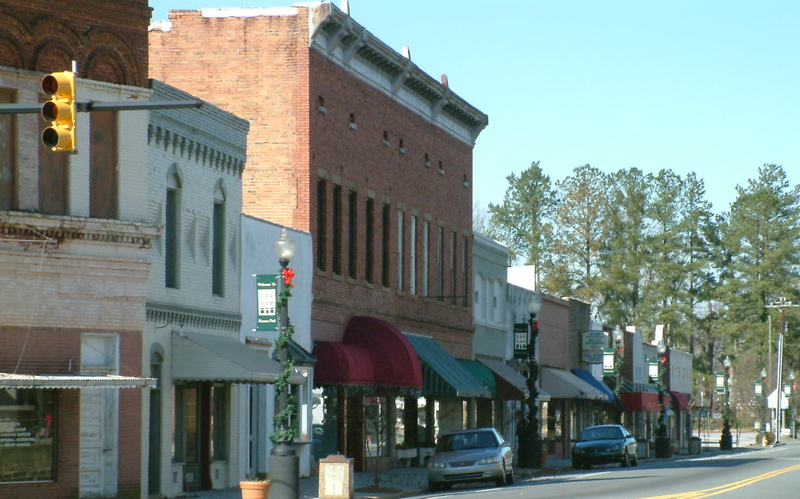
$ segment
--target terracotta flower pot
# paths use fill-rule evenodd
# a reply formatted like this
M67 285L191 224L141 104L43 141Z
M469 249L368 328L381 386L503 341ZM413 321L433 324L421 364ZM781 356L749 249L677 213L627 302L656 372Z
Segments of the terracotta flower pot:
M242 494L242 499L267 499L269 494L271 483L269 482L241 481L240 486Z

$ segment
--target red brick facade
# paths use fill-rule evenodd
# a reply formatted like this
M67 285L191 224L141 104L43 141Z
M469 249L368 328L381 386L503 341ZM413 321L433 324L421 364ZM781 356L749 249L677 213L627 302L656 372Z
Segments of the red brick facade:
M324 247L326 265L317 268L312 315L312 339L338 341L349 317L366 314L388 321L403 331L434 336L453 356L470 359L472 352L471 286L463 281L471 276L470 261L472 144L450 133L358 76L358 69L345 68L309 44L309 14L305 8L297 8L297 15L262 15L251 17L203 17L200 11L171 11L169 31L151 31L150 75L191 93L251 121L247 166L243 179L243 212L311 232L316 251ZM366 199L374 199L374 266L372 284L365 279L366 249ZM339 186L341 195L340 273L332 273L334 245L333 186ZM382 205L389 204L389 286L382 286ZM349 276L349 195L355 191L356 237L355 279ZM422 297L423 224L426 220L430 223L429 264L429 297ZM416 294L409 294L410 222L416 216ZM325 242L321 241L318 228L317 181L325 178ZM437 299L437 228L443 228L443 300ZM398 290L398 214L403 211L403 290ZM455 234L455 286L451 285L451 234Z
M81 360L81 334L88 331L79 331L74 329L5 327L0 327L0 335L5 343L0 352L0 372L13 372L47 374L61 374L78 372ZM80 455L80 390L76 389L57 390L56 397L56 480L51 482L20 482L0 484L0 497L28 497L73 498L78 496ZM141 449L142 421L141 417L142 389L121 389L119 393L118 420L118 497L139 498L141 489ZM141 357L142 341L140 332L119 333L120 376L141 376L141 366L137 360Z
M150 11L147 0L85 0L81 1L5 0L0 5L0 65L41 72L65 71L70 69L72 60L78 61L78 77L114 83L147 87L147 29L150 19Z

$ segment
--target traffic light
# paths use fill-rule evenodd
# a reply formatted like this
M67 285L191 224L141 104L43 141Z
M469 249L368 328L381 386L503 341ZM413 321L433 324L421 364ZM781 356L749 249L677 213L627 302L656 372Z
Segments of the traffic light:
M45 121L49 121L51 125L44 130L41 137L42 143L54 151L75 151L76 147L75 126L76 111L75 90L75 74L70 71L51 73L43 77L41 84L43 92L51 99L43 104L41 110L41 115Z

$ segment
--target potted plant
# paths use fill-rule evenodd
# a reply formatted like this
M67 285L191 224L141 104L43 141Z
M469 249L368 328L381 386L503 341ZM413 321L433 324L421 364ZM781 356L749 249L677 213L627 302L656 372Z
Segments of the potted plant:
M243 481L240 481L240 486L242 494L242 499L267 499L269 494L271 483L268 479L252 478L248 478Z

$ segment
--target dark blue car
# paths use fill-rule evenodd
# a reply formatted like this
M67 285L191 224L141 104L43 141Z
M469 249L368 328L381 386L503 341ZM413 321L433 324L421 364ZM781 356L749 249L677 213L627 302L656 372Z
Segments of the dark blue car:
M624 467L638 465L636 440L622 425L609 424L589 427L583 430L579 438L574 444L572 450L572 465L575 469L582 467L588 468L593 464L619 463Z

